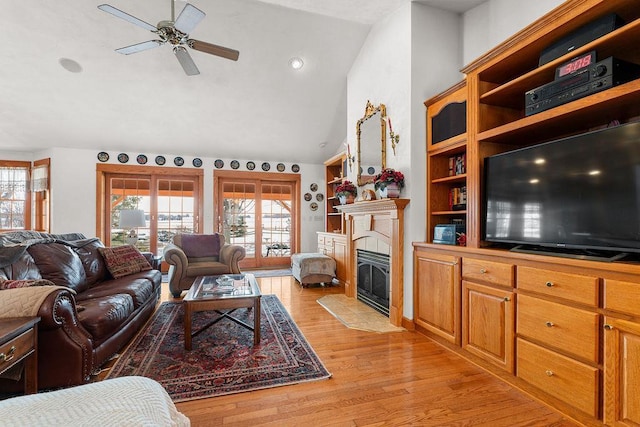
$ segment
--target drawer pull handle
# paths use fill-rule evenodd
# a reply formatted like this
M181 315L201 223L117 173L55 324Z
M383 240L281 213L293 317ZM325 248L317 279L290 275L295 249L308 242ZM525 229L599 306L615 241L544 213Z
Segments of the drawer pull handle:
M483 274L484 274L488 271L486 269L482 268L481 270L480 268L480 273Z
M554 375L554 372L550 370L547 370L545 371L546 375L550 377Z
M548 281L544 284L548 287L552 287L554 286L553 282Z
M545 323L547 327L551 327L555 326L553 322L549 321L545 322Z
M606 330L612 330L615 328L612 325L606 324L604 326L605 331Z
M512 301L511 300L511 298L509 297L505 297L502 299L506 302Z
M0 362L7 362L13 359L16 348L15 346L11 346L11 347L8 353L7 354L3 353L0 353Z

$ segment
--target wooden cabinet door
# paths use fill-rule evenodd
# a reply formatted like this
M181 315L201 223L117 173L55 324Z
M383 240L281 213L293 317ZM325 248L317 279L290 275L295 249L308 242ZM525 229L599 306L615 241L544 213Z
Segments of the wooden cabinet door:
M610 317L605 317L604 348L604 421L607 426L640 426L640 324Z
M460 345L461 336L460 319L460 258L453 256L423 253L416 251L414 255L414 311L417 324L429 331L444 338L449 342Z
M462 281L462 347L471 353L493 363L511 373L514 369L514 296L513 292L490 287L466 281Z

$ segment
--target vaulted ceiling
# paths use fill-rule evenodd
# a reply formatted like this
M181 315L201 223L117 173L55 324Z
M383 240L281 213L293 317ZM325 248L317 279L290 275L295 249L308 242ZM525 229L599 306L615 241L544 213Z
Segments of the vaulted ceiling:
M3 3L2 42L0 46L0 151L33 152L51 147L82 148L100 150L318 163L334 153L346 136L346 76L372 24L412 0L189 0L208 15L191 33L192 38L240 50L240 56L237 62L190 50L191 56L202 74L195 76L186 76L168 45L131 55L117 54L114 49L156 38L155 34L96 9L105 2L153 25L171 17L171 0L69 0L59 1L21 0ZM484 0L420 0L426 4L461 12L477 5ZM288 65L292 56L304 59L304 67L296 72ZM175 1L176 16L185 5L184 1Z

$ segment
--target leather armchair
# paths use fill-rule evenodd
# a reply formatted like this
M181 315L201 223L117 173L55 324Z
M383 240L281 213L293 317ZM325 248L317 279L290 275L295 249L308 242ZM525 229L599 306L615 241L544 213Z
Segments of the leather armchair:
M173 237L173 242L168 244L164 250L164 259L169 265L168 279L170 292L175 297L179 297L182 291L189 289L197 276L231 274L240 274L238 263L246 256L245 250L242 246L226 244L224 235L217 233L212 234L178 234Z

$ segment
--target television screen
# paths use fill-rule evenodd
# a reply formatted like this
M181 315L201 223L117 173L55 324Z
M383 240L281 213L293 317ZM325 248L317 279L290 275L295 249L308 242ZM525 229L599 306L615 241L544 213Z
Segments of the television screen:
M566 138L485 158L483 237L485 241L531 245L542 247L640 252L640 123L631 123Z

